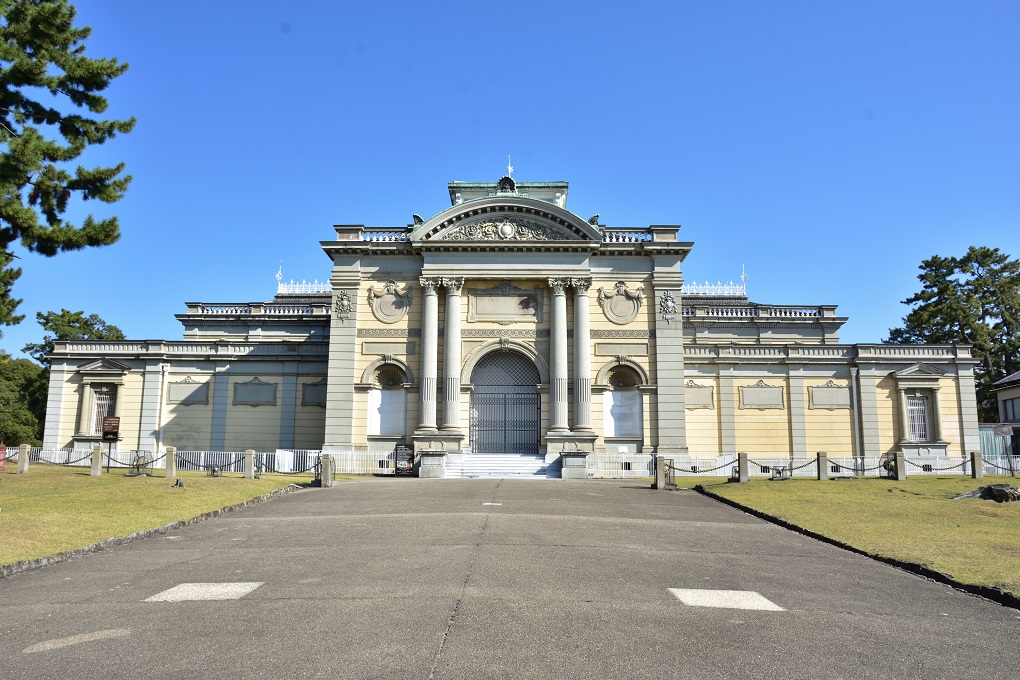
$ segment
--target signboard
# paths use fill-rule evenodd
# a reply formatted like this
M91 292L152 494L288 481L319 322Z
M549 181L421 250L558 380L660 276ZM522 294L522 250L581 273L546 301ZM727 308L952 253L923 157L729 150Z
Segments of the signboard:
M413 470L413 449L399 443L395 448L395 474L410 474Z
M104 441L113 442L118 441L119 429L119 417L108 416L103 418L102 427L102 440Z
M1008 437L1012 436L1013 432L1013 426L1008 424L1000 424L995 426L993 430L995 435L1003 437Z

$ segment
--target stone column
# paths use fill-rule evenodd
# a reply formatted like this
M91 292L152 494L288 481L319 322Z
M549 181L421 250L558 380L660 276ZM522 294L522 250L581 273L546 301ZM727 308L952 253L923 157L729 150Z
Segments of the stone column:
M931 440L935 442L943 442L942 427L942 416L940 402L940 391L939 387L935 387L931 393L931 418L932 422L931 431Z
M431 278L421 277L420 282L423 294L423 312L422 325L419 430L436 431L438 360L438 289L441 282L440 278Z
M446 290L444 365L444 396L442 430L449 432L460 432L460 390L461 352L461 293L464 281L463 277L443 277L442 284Z
M173 478L177 476L176 455L176 447L172 446L167 446L164 448L165 456L165 476L168 478Z
M589 278L575 278L570 281L574 289L574 424L573 431L592 431L591 406L591 373L590 358L591 352L589 306L588 291L593 281Z
M244 469L243 476L247 479L253 479L255 476L254 461L255 451L251 449L244 450Z
M29 469L31 447L26 444L21 444L18 448L17 474L27 474Z
M568 432L568 366L567 317L565 289L570 279L552 278L548 280L552 291L551 352L551 393L550 432Z

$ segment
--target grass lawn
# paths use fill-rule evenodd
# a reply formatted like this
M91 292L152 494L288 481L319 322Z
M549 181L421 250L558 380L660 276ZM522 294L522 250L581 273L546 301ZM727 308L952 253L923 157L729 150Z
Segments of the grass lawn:
M721 480L684 478L684 486L702 483L707 490L751 508L871 553L923 565L946 574L963 583L996 587L1020 596L1020 502L1000 504L987 500L972 499L952 500L953 496L992 483L1020 484L1020 480L1004 476L993 476L978 480L960 476L916 476L902 482L877 478L831 481L800 479L774 481L753 479L745 484L728 484Z
M239 472L215 478L205 476L205 472L179 471L178 476L185 481L185 488L172 488L173 480L162 476L126 477L124 469L115 469L98 477L90 477L88 468L70 467L32 463L26 475L14 475L15 465L8 464L0 476L0 565L41 557L90 545L109 538L121 537L240 503L292 484L307 485L312 481L312 474L293 475L267 474L261 479L244 479Z

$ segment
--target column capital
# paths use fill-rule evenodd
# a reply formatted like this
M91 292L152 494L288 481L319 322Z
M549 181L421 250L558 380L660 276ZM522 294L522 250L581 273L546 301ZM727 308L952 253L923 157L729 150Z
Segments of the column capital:
M583 278L570 278L570 285L575 289L575 293L579 295L586 295L592 284L592 278L588 277Z
M565 295L565 290L570 284L570 278L551 278L547 280L554 296Z
M419 283L423 290L423 295L437 295L438 289L442 283L443 280L439 277L419 277Z
M442 286L446 288L448 295L460 295L464 284L464 277L443 277L441 280Z

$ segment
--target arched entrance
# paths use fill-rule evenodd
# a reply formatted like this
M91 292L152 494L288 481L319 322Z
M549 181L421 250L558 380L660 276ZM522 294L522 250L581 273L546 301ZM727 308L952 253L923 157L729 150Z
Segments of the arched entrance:
M541 380L538 369L526 355L513 351L497 351L488 354L478 361L471 374L472 391L470 414L470 442L472 450L477 453L503 453L538 454L540 442L540 399L537 388Z

